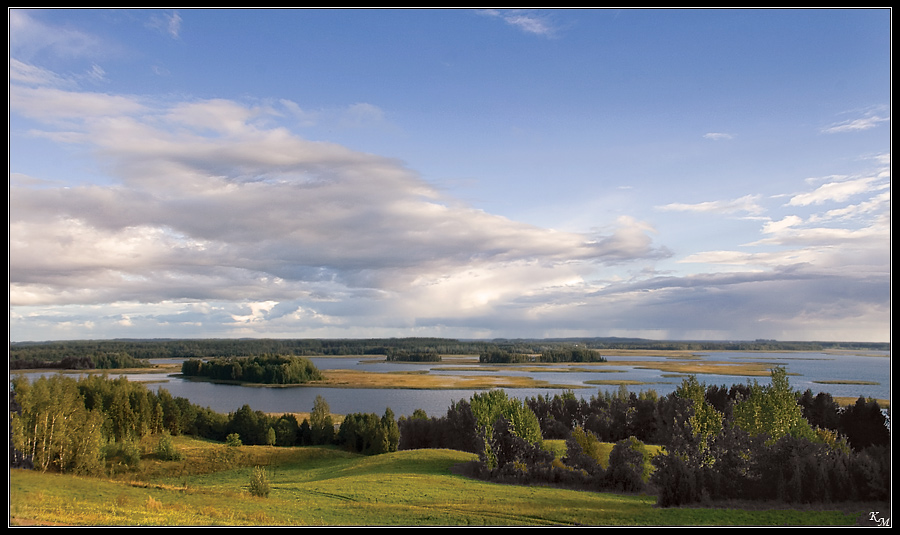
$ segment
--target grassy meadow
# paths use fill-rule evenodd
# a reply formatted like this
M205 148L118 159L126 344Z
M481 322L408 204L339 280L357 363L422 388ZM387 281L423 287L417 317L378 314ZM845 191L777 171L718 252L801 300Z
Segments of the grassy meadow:
M146 453L138 467L101 479L19 470L10 470L9 525L197 526L201 525L244 526L334 526L351 525L374 526L539 526L562 525L652 526L707 525L717 526L854 525L865 511L860 507L795 510L780 506L722 507L656 508L654 496L587 492L539 487L493 484L457 475L453 467L474 459L475 455L451 450L410 450L374 456L361 456L330 447L279 448L264 446L232 447L188 437L176 437L175 444L184 459L163 462ZM252 473L257 465L267 470L271 491L266 498L251 495L249 488ZM565 445L553 442L551 449L559 454ZM153 451L152 441L142 445L145 452Z

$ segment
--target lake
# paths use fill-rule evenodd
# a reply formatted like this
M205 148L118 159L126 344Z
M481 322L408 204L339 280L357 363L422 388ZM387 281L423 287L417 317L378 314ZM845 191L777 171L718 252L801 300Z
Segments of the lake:
M411 415L414 410L422 409L430 416L443 416L453 401L471 398L478 390L357 389L304 386L281 388L252 387L192 381L164 374L135 374L126 376L131 380L145 382L150 389L164 388L177 397L183 397L198 405L223 413L234 412L245 404L256 410L275 413L286 412L310 412L316 396L322 395L334 414L369 413L383 414L389 406L397 417ZM809 352L762 353L758 352L704 352L701 359L711 361L762 362L783 367L787 370L792 388L801 392L810 389L814 393L827 392L836 397L868 397L890 399L890 359L888 352L872 352L882 356ZM620 373L584 371L570 372L507 370L478 372L477 357L470 361L435 363L393 363L373 361L372 357L310 357L311 361L320 369L354 369L378 372L427 370L433 374L456 374L473 373L507 375L525 375L554 384L569 385L577 397L588 399L601 391L616 392L618 385L580 387L590 380L632 380L653 383L626 387L633 392L654 390L661 396L671 393L681 384L682 377L666 377L662 371L629 365L615 366L616 362L631 363L638 361L649 363L669 358L649 356L609 357L610 365L602 366L603 370L619 369ZM699 374L696 379L708 385L749 384L754 378L761 384L768 384L768 378L705 374ZM507 394L520 399L562 393L567 388L506 388ZM877 385L818 384L813 381L837 381L874 381ZM588 367L575 365L581 370Z

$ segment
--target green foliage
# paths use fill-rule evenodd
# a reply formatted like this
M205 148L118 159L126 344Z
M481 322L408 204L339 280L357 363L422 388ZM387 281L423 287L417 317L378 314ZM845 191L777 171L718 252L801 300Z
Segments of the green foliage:
M840 415L839 419L841 428L846 435L851 446L858 451L874 446L888 446L890 442L890 426L877 401L860 397L855 404L845 409Z
M542 438L539 421L533 411L522 400L508 397L504 390L491 390L473 395L470 402L472 412L475 418L476 432L482 439L484 445L483 458L488 469L494 469L497 463L495 453L492 449L491 444L494 423L502 417L509 422L509 432L531 444L540 445Z
M252 472L249 484L249 491L251 495L259 497L266 498L269 496L271 489L270 478L268 472L264 469L258 466Z
M396 451L399 443L399 429L393 413L388 407L385 413L380 419L375 413L354 413L345 416L342 422L336 438L336 442L355 452L367 455L374 455Z
M704 390L692 382L687 382L680 392L692 405L693 410L678 418L666 453L655 457L653 479L659 493L659 505L664 507L694 503L710 499L733 500L773 500L790 503L825 503L837 501L886 500L890 493L890 460L887 445L859 450L833 430L813 429L802 414L803 407L816 408L818 422L835 421L827 412L827 404L813 400L811 395L799 396L791 389L784 368L774 368L770 385L762 386L755 382L748 387L738 389L728 409L731 416L716 434L703 423L720 418L697 419L696 407L705 405L698 395ZM710 416L711 412L701 410L700 414ZM684 427L679 427L678 421L685 421ZM877 429L877 424L866 428Z
M708 449L710 441L721 433L723 426L723 414L712 406L706 399L706 390L693 375L684 380L676 391L677 396L691 401L693 406L693 413L689 420L689 425L695 436L699 438L699 443L701 452Z
M323 379L322 373L307 359L302 357L275 355L259 355L261 356L241 357L213 358L206 361L195 359L186 360L182 365L182 374L193 377L203 377L219 380L238 381L267 384L301 384Z
M519 363L534 362L536 358L528 354L497 348L491 348L479 354L479 362L484 363Z
M317 395L309 418L310 431L312 444L328 444L332 442L334 438L334 424L329 405L322 395Z
M774 367L771 373L771 384L763 386L754 380L751 384L749 397L736 403L733 409L733 420L735 425L753 436L765 435L770 444L787 435L812 439L816 439L815 432L803 416L801 407L798 403L797 395L790 386L785 369L781 367Z
M609 467L607 476L612 487L623 491L632 492L643 491L649 479L650 473L650 454L642 442L633 437L616 442L609 456Z
M578 346L568 347L553 348L542 351L539 360L542 362L604 362L608 361L596 350Z
M550 347L542 347L534 354L536 347L491 347L480 353L479 361L483 363L517 363L540 362L554 363L563 362L606 362L605 358L596 350L585 347L565 344L551 344Z
M243 445L242 441L238 433L229 433L226 438L226 446L235 448Z
M593 460L597 465L602 466L606 464L608 457L604 454L604 449L602 444L594 433L585 430L579 426L572 431L571 438L580 448L582 452Z
M169 461L176 461L184 459L182 455L176 448L172 438L167 432L160 435L160 436L155 449L155 454L160 460Z
M411 350L385 348L385 360L388 362L442 362L442 357L438 352L429 348L410 351Z
M53 470L86 474L98 474L104 469L103 446L105 442L103 432L105 418L101 410L87 410L75 380L61 375L40 377L32 384L22 377L13 378L13 388L18 411L11 414L10 421L13 446L31 460L36 468L42 471Z
M139 468L142 456L142 451L139 444L130 440L120 442L112 442L107 444L103 451L103 455L106 462L107 469L114 472L117 471Z

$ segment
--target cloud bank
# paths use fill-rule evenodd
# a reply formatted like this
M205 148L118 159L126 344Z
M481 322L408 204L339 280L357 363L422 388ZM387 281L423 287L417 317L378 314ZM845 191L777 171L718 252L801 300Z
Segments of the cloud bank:
M599 266L664 256L640 222L623 219L619 228L607 235L581 234L536 227L472 208L444 195L399 161L299 137L278 121L298 107L285 102L248 104L222 99L168 102L133 96L74 91L37 83L52 76L15 76L9 100L14 111L40 125L29 133L93 156L100 181L70 183L67 177L10 176L10 304L15 308L60 306L95 307L110 303L144 304L150 309L164 303L229 303L228 326L245 326L263 320L303 318L306 327L365 324L369 316L380 326L384 317L398 318L393 326L407 327L426 317L456 317L493 313L498 303L584 282L584 275ZM16 64L16 73L32 72L25 64ZM139 315L130 311L126 324L133 325Z
M51 165L10 166L9 205L10 334L13 340L128 337L309 337L448 336L466 338L572 336L636 336L685 339L890 340L890 154L857 162L860 169L810 178L791 191L692 190L687 179L680 198L662 200L648 216L634 206L601 206L603 201L583 200L591 208L585 216L604 231L562 231L510 219L475 208L432 184L400 160L298 135L318 125L384 127L390 114L377 103L361 101L317 110L285 98L257 99L167 97L90 91L110 75L93 61L119 53L118 47L84 32L46 26L18 9L10 12L10 87L11 159L18 139L37 140L51 152L30 158L65 161L65 171L51 171ZM811 133L845 139L889 125L889 117L879 108ZM529 11L482 12L531 35L555 36L556 27ZM181 40L182 20L175 12L149 22L167 42ZM56 72L31 59L42 56L85 59L81 72ZM705 145L733 149L751 136L709 131ZM566 185L564 176L547 176Z

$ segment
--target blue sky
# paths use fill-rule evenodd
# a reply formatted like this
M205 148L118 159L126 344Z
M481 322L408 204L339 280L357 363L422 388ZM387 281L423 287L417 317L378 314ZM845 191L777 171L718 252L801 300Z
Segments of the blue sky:
M801 10L205 10L9 10L10 340L134 337L325 337L442 336L462 338L588 336L634 336L659 339L745 339L890 341L890 11L885 9Z

